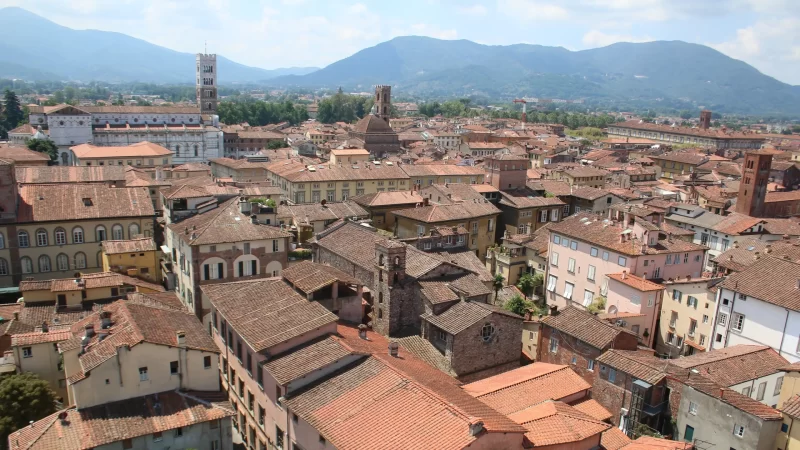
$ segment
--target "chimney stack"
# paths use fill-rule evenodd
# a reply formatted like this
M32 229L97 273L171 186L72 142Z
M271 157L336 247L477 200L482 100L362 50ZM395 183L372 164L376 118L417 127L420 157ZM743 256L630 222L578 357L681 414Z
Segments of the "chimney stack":
M19 312L15 312L17 311L13 312L13 319L16 321L20 320L19 319Z
M254 224L258 224L258 219L256 214L252 214L254 215L251 215L251 222Z
M85 327L85 336L86 338L90 338L94 336L94 325L90 324L87 324Z
M550 315L554 316L558 314L558 306L556 305L551 305L550 308Z
M623 271L621 275L621 277L624 281L626 278L626 271Z
M111 322L110 313L107 311L102 311L100 312L101 322L101 327L102 329L106 329L110 327L111 326Z
M368 340L367 335L367 326L364 324L360 324L358 327L358 333L360 338L364 340Z
M180 347L185 347L186 345L185 339L186 335L185 331L177 331L176 334L177 341L177 345Z
M45 321L44 321L41 326L42 331L43 333L47 333L49 330L48 323Z
M423 197L423 207L425 207L429 206L429 199L427 197Z
M398 357L399 348L399 344L395 341L391 341L388 346L389 354L393 357Z

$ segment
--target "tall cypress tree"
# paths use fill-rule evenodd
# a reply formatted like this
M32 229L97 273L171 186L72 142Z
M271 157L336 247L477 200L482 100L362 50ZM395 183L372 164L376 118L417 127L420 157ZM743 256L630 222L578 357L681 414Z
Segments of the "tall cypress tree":
M5 106L5 122L7 130L11 130L22 124L24 120L24 115L18 98L14 92L7 89L4 94Z

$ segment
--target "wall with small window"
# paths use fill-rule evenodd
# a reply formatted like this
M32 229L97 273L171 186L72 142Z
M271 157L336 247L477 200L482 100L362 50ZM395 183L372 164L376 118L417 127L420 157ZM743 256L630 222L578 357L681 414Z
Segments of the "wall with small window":
M780 429L782 421L778 420L765 421L713 396L708 395L689 386L678 384L680 391L672 394L679 394L680 400L677 413L674 417L677 424L675 440L681 441L685 440L688 425L691 439L697 442L704 442L716 448L727 449L754 449L761 450L774 449L774 439Z
M522 331L522 317L512 317L503 314L493 313L482 320L476 322L466 329L452 336L452 345L451 368L456 374L463 375L505 364L518 363L520 356L520 338Z
M110 358L91 371L91 375L72 384L69 389L70 403L86 407L139 396L152 394L181 388L190 390L209 391L217 391L219 374L217 353L145 343L141 343L126 350L124 346L118 349L119 358ZM77 355L80 349L67 351L64 357L65 376L69 377L81 370ZM179 373L173 373L171 366L177 360ZM211 367L206 369L206 355L210 357Z
M104 446L94 447L99 450L110 450L145 449L154 450L185 449L189 448L209 450L232 450L234 446L230 437L231 419L225 418L212 421L198 423L184 427L169 429L158 432L116 442Z

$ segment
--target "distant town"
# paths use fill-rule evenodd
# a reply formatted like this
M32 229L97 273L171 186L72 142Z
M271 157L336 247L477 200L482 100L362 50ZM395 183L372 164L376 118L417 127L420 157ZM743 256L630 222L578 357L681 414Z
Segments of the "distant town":
M16 94L14 81L1 101L0 188L0 400L0 433L8 450L147 449L271 450L384 449L575 449L579 450L796 449L800 447L800 349L800 132L791 121L740 120L703 109L668 115L637 111L590 111L578 100L521 97L503 105L475 105L469 99L394 102L399 89L379 82L368 92L285 93L221 91L216 54L196 54L194 100L103 91L104 98L82 99L76 91Z

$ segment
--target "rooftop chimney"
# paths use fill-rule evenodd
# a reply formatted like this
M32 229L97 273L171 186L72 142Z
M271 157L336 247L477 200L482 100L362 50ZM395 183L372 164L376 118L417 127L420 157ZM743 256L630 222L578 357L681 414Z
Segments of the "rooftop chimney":
M256 214L252 214L254 215L251 215L251 220L253 224L258 224L258 219Z
M46 321L44 321L41 326L42 331L43 333L47 333L49 330L49 329L48 325Z
M394 357L398 357L399 348L399 344L395 341L391 341L388 346L389 354Z
M556 305L551 305L550 308L550 315L554 316L558 314L558 306Z
M86 338L90 338L94 336L94 325L90 324L87 324L85 327L85 336Z
M482 421L478 420L479 421L471 422L469 425L469 429L471 437L472 436L476 436L481 433L484 429L484 424Z
M13 312L13 319L16 321L20 320L19 319L19 312L15 312L17 311Z
M423 200L423 205L424 207L429 206L429 199L426 197L424 197Z
M358 327L358 333L360 338L364 340L368 340L367 335L367 329L368 327L364 324L360 324Z
M177 341L177 345L180 347L184 347L186 345L185 338L186 335L185 331L177 331L176 334Z
M623 271L621 275L621 277L624 281L626 278L626 271Z
M110 313L107 311L102 311L100 312L101 322L101 327L102 329L106 329L110 327L112 323L111 320Z

